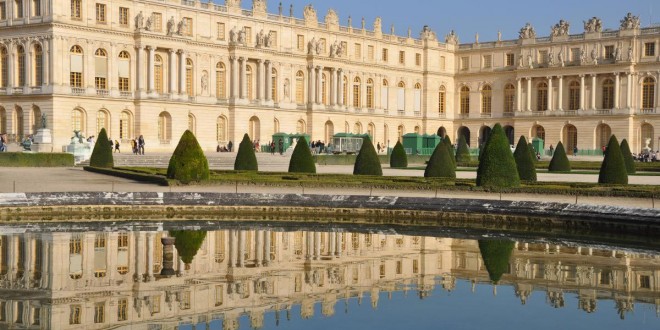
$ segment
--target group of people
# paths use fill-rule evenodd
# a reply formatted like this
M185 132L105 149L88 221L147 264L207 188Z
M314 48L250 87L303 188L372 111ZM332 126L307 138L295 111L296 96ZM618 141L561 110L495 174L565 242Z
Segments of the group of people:
M641 162L654 162L659 161L658 157L660 154L660 150L656 151L651 150L647 153L634 154L634 152L632 155L634 160Z
M130 140L132 150L133 154L138 155L144 155L145 153L145 140L142 134L138 138L134 138ZM114 140L114 143L112 138L109 138L109 143L112 148L114 145L114 153L121 153L120 147L121 145L119 141L120 140Z
M319 140L317 141L312 141L310 144L310 148L313 154L319 154L323 153L326 149L325 147L325 143Z
M230 140L227 145L223 146L217 145L216 152L231 152L233 147L233 142Z

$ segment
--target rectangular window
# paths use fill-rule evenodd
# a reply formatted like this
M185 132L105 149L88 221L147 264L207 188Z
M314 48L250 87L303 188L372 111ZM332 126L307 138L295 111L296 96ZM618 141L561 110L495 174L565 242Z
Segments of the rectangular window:
M382 51L382 61L384 62L388 62L388 50L387 48L383 48Z
M605 53L604 55L605 59L614 59L614 46L612 45L608 45L610 46L605 46Z
M7 2L4 1L0 2L0 20L5 20L7 19L6 14L6 3Z
M511 53L507 53L509 54L506 54L506 66L514 66L515 64L515 55Z
M81 324L81 315L82 309L80 305L74 305L70 306L70 311L69 324Z
M81 4L82 0L71 0L71 18L76 19L81 19Z
M469 57L461 57L461 70L468 70L469 68Z
M578 62L580 61L580 57L581 49L579 48L572 48L571 51L571 61L574 62Z
M97 90L107 90L106 78L104 77L95 77L95 86Z
M81 88L82 86L82 73L80 72L71 72L70 75L70 83L71 87Z
M537 62L541 64L546 64L548 61L548 51L546 50L542 50L538 52L538 55Z
M118 302L117 316L117 320L120 321L126 321L128 318L127 311L128 313L128 303L127 299L120 299Z
M94 313L94 323L104 323L105 321L105 303L97 303L95 304Z
M646 275L640 275L640 288L645 289L650 289L651 287L651 280L650 276Z
M361 44L357 43L354 44L355 59L360 60L362 57L362 55L361 50L362 52Z
M421 66L422 59L421 54L417 53L416 52L415 59L415 65L417 66Z
M444 91L440 91L442 92L439 92L439 113L440 113L444 114L446 111L446 101L445 103L446 94Z
M252 36L251 27L246 26L244 27L245 35L246 44L248 44L248 45L252 43Z
M270 31L269 34L269 38L271 47L277 47L278 38L277 33L277 31ZM325 51L325 46L324 49Z
M129 78L124 77L120 77L118 81L119 89L119 90L124 92L128 92L130 88L129 82Z
M192 36L193 34L193 19L188 17L184 17L183 20L185 24L184 25L185 28L183 32L183 35L188 36ZM248 37L249 39L249 34Z
M216 31L217 29L217 39L220 40L225 40L225 24L219 22L218 21Z
M372 61L374 60L374 46L370 45L368 47L368 59Z
M446 58L445 56L441 56L440 59L440 69L442 70L446 70Z
M41 86L43 83L43 56L42 52L37 52L35 55L34 63L35 73L34 71L35 79L34 85L37 86Z
M153 31L158 32L162 31L162 14L160 13L152 13L152 27Z
M159 296L152 296L150 297L151 307L151 311L152 315L155 314L160 313L161 307L161 297Z
M644 44L644 56L655 56L655 43L653 42L648 42Z
M16 19L17 18L22 18L23 16L23 0L15 0L15 4L14 9Z
M405 64L405 53L404 51L400 51L399 54L399 64Z
M184 292L182 292L180 298L180 302L179 306L181 310L185 310L190 309L191 305L190 291L186 291Z
M38 17L41 16L41 0L32 0L33 7L32 12L32 16Z
M297 38L297 49L303 51L304 51L304 35L298 35Z
M125 27L128 26L129 22L129 8L123 7L119 7L119 23L120 25Z
M483 58L483 67L486 68L491 68L492 66L492 56L490 55L484 55Z
M224 286L222 285L216 285L215 290L215 306L220 306L223 304L223 300Z
M97 23L106 23L106 5L104 4L97 3L96 6L96 19Z

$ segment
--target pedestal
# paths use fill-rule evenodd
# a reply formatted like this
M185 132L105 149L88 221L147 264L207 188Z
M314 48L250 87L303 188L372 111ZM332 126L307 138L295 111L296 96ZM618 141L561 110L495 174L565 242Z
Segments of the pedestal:
M39 144L52 144L52 137L51 130L46 128L41 128L37 130L37 132L34 137L34 143Z
M173 267L174 265L174 249L175 237L165 237L160 239L163 246L163 259L162 263L163 267L161 271L160 275L165 276L172 276L177 275Z

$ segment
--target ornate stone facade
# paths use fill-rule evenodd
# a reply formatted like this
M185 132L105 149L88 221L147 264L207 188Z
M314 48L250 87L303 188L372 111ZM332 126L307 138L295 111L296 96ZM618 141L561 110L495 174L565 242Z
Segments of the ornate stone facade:
M447 134L454 140L463 133L474 148L497 121L506 126L512 140L521 135L545 138L547 147L561 142L584 153L598 150L611 133L629 140L634 151L639 153L645 140L651 138L651 148L658 149L660 133L659 81L660 77L660 27L640 28L639 18L629 13L621 22L621 30L602 29L608 22L588 20L588 33L569 35L567 22L559 22L551 37L537 37L531 23L522 28L518 40L483 41L461 45L453 31L440 42L430 28L421 29L419 38L383 33L380 18L374 24L375 30L340 26L336 13L329 12L324 22L318 22L314 6L304 7L304 19L241 9L239 0L227 1L227 7L199 1L126 2L96 7L91 0L43 0L38 11L25 5L23 17L1 21L1 64L7 68L0 78L0 129L16 139L35 133L41 113L47 113L56 147L67 145L74 129L93 136L104 126L113 139L127 140L143 134L150 151L172 151L184 130L191 129L208 152L247 133L265 143L275 132L308 133L313 139L329 142L334 133L371 133L375 142L392 146L400 135L413 132ZM261 11L267 1L255 0L252 7ZM8 13L14 8L14 2L7 2Z

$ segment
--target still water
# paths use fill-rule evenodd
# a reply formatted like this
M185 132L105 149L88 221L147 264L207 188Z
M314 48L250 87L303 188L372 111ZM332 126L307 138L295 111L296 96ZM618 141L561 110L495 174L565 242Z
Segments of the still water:
M312 231L293 228L233 227L173 231L159 228L98 228L94 231L66 228L38 228L11 232L11 227L0 227L0 329L215 329L576 329L660 329L660 253L640 247L618 247L600 243L483 237L466 234L445 237L401 234L389 229L319 229Z

